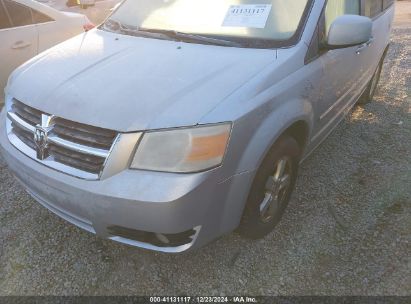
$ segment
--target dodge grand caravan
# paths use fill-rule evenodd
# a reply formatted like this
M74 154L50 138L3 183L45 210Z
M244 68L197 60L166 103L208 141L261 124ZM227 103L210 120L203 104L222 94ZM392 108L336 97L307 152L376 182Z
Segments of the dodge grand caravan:
M35 57L12 73L5 91L6 105L1 114L0 143L2 154L19 181L38 202L68 221L99 236L138 247L166 252L180 252L199 247L235 229L247 238L260 238L272 231L284 213L295 183L299 164L319 145L356 103L370 101L377 86L388 44L394 9L392 0L139 0L125 0L99 28L67 41Z

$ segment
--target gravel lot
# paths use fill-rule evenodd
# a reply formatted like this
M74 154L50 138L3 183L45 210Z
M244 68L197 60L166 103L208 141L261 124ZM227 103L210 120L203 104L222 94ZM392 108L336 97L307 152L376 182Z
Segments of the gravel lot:
M354 109L352 113L302 166L296 192L284 217L277 230L262 241L248 241L231 234L195 252L178 255L167 255L132 248L98 238L61 220L31 199L11 176L4 162L0 156L0 295L137 295L168 294L239 295L410 295L411 277L410 243L411 221L411 51L411 24L400 23L393 32L392 43L384 68L379 90L373 103Z

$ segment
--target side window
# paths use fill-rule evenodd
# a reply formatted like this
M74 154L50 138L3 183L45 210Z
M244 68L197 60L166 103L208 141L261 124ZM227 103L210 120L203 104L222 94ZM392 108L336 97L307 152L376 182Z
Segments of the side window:
M12 27L9 19L5 10L4 6L2 2L2 0L0 0L0 30L2 29L6 29Z
M365 3L365 16L372 18L376 16L382 12L383 8L383 0L366 0Z
M27 7L19 4L11 0L4 0L5 7L7 10L11 19L13 27L23 26L33 24L32 19L30 8Z
M43 23L47 22L54 21L54 19L36 10L32 9L33 17L34 21L36 24Z
M305 58L305 64L307 64L319 57L323 51L321 50L321 46L325 39L325 22L324 13L323 13L319 21L311 41Z
M325 12L325 23L326 32L327 34L331 26L331 25L335 19L343 15L349 14L354 15L361 15L360 8L360 0L328 0Z

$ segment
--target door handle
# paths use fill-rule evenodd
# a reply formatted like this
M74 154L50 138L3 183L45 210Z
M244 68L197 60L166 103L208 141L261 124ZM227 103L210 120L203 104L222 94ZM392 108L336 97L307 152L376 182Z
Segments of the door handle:
M358 55L359 55L368 47L367 43L365 43L363 44L357 48L356 53Z
M14 43L12 47L12 49L20 49L25 48L30 46L31 44L30 42L18 41Z
M356 53L358 55L368 47L372 45L374 41L374 39L372 36L368 41L357 48Z
M370 37L370 40L366 42L366 45L369 46L373 44L374 40L373 36L371 39Z

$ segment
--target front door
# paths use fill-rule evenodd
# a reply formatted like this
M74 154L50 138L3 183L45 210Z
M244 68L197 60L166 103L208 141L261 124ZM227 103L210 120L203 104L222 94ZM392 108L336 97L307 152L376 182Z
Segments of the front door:
M320 81L321 91L321 95L316 108L316 123L314 129L314 135L312 139L313 146L327 136L332 130L341 120L355 102L361 90L361 86L366 80L366 66L364 62L365 52L368 46L364 45L327 51L322 54L319 59L322 63L324 72L323 77ZM360 0L328 0L324 15L323 28L325 37L332 23L337 17L348 14L355 14L360 15Z

